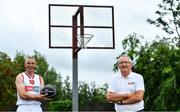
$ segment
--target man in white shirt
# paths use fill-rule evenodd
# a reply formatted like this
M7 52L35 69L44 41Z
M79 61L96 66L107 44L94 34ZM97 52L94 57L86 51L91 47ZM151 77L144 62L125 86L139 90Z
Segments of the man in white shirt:
M145 88L144 90L144 82L143 77L139 74L132 72L132 62L131 58L127 55L121 55L118 60L118 67L120 70L120 74L116 75L114 75L110 81L109 86L106 97L109 102L115 103L115 109L117 112L132 111L134 112L141 111L144 109L144 102L143 100Z
M39 75L35 74L36 62L34 58L32 57L28 57L25 61L24 65L26 70L24 71L26 72L19 73L16 78L15 85L16 83L17 95L17 100L16 105L18 105L17 112L42 112L41 103L40 101L45 100L51 100L48 98L46 98L46 95L42 95L41 92L41 90L44 86L44 82L43 78Z

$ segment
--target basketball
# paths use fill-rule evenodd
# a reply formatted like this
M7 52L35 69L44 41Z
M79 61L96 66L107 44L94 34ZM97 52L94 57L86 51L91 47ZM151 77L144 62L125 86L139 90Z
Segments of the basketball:
M56 94L56 90L55 87L52 87L54 86L47 84L49 85L47 85L41 90L41 94L46 94L47 96L45 97L49 98L53 98Z

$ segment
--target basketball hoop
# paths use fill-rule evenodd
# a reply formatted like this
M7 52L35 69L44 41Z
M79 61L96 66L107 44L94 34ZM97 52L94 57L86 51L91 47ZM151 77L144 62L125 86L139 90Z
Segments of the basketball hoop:
M79 45L80 48L85 49L87 48L87 45L94 36L93 34L81 34L77 35L77 38Z

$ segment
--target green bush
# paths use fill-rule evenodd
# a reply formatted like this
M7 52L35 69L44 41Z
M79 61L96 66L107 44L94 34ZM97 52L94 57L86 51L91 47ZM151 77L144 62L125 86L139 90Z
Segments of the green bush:
M72 110L72 101L70 100L61 100L59 101L55 101L49 102L48 107L48 111L54 111L59 110L64 111L68 111Z

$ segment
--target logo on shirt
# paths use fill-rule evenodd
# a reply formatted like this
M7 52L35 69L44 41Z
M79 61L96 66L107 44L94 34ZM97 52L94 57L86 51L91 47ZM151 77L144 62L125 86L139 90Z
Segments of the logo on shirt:
M136 83L134 82L128 82L128 85L134 85Z
M29 80L29 83L33 85L34 85L34 80Z
M39 92L40 88L39 90L39 86L25 86L25 91L30 91Z

